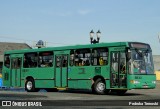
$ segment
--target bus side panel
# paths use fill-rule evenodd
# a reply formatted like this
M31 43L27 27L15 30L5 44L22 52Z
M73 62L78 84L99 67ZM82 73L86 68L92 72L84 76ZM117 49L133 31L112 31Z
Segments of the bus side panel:
M35 87L38 88L54 88L54 80L35 80Z
M28 77L32 77L35 81L35 87L40 88L51 88L55 87L54 82L54 78L55 80L54 75L54 69L51 67L47 67L43 68L26 68L22 70L22 79L26 79ZM33 76L30 76L31 75Z
M68 73L68 79L69 77L68 82L68 87L70 88L74 88L79 89L77 88L82 89L90 89L92 85L91 77L92 79L93 77L93 68L92 68L89 66L84 66L80 67L82 66L78 66L76 67L70 67Z
M21 87L25 87L25 84L26 80L25 79L21 79Z
M78 80L74 79L76 80L68 80L68 88L77 88Z
M82 89L91 89L91 87L92 81L90 80L69 80L68 83L69 88Z
M101 66L101 74L97 74L100 75L105 79L106 85L106 89L109 89L110 87L110 68L107 64L107 66ZM95 72L96 72L96 71L95 70ZM95 73L95 75L96 75L96 74Z
M110 69L109 66L85 66L81 67L80 66L76 67L71 67L69 72L68 75L69 80L68 81L68 87L71 88L91 89L92 85L92 80L90 79L92 79L96 76L100 76L106 80L106 88L110 88L110 72L109 74Z
M10 77L11 74L10 69L6 68L8 67L3 66L2 75L3 82L3 86L11 87L9 86L11 86L11 75Z

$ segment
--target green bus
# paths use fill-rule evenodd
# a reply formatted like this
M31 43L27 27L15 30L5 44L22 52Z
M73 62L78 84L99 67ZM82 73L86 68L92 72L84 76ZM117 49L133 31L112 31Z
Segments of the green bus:
M48 91L57 91L63 89L88 89L93 91L93 93L100 94L106 94L111 92L115 92L118 94L124 94L127 90L136 89L154 89L156 86L156 77L154 73L154 69L152 55L152 51L149 44L138 42L113 42L111 43L101 43L84 45L80 45L59 47L51 47L34 49L22 50L18 50L6 51L4 54L4 60L2 72L3 76L3 80L4 86L13 87L25 87L26 92L34 92L40 89L45 89Z

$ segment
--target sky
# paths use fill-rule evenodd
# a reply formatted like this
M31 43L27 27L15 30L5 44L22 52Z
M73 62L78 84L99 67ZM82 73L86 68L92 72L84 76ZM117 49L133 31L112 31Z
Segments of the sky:
M0 42L14 42L27 43L32 46L39 40L44 40L42 41L47 42L47 46L56 46L71 45L90 44L90 38L89 33L92 29L95 33L99 30L101 31L101 35L100 42L110 42L131 41L135 41L142 42L150 44L154 55L160 55L160 43L158 38L158 34L160 34L160 0L0 0Z

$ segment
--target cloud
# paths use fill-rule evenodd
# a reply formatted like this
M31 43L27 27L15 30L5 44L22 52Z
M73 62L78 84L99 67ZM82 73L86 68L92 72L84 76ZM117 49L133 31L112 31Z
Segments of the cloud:
M92 12L90 11L92 10L86 9L82 9L84 10L78 10L78 14L82 15L86 15Z

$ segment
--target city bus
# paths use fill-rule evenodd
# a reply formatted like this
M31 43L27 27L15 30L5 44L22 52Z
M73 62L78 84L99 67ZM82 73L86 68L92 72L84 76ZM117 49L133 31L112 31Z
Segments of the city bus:
M156 86L156 77L154 73L154 69L152 55L152 51L150 45L145 43L137 42L113 42L111 43L103 43L80 45L69 46L55 47L50 47L33 49L17 50L6 51L4 54L4 60L2 72L3 76L3 80L4 86L11 87L24 87L27 92L35 92L41 89L45 89L48 91L57 91L63 89L65 90L70 89L88 89L97 94L108 94L112 92L116 92L119 96L125 94L127 90L136 89L154 89Z

